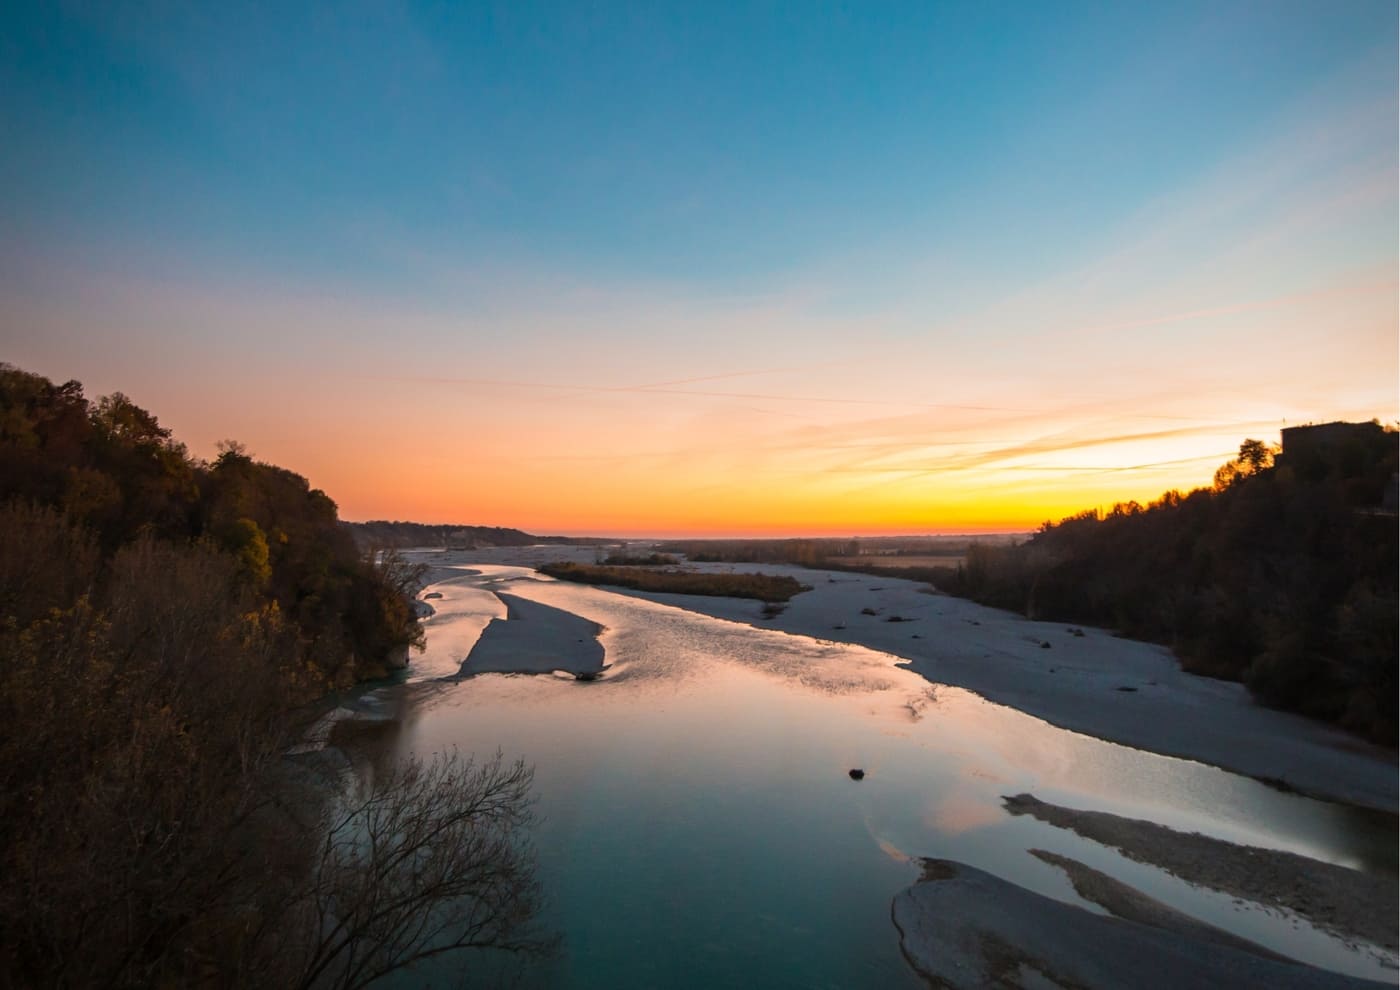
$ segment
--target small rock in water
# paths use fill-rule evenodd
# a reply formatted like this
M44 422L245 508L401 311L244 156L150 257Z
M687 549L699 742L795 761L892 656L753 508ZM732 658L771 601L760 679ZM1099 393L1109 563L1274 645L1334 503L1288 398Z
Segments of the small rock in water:
M1051 644L1047 641L1042 641L1040 644L1040 648L1045 649L1051 649Z
M849 771L850 778L854 780L862 780L865 776L865 770L858 768L854 768Z

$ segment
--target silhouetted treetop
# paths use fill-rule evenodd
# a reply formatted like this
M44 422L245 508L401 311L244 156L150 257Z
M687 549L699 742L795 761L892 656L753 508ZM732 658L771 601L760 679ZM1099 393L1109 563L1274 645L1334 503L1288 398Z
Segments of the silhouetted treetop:
M242 578L294 624L305 660L331 683L345 684L359 677L382 675L387 661L418 640L420 632L410 611L383 587L382 576L338 520L335 502L297 473L254 460L240 444L225 441L212 465L194 460L155 416L119 392L89 403L76 380L57 386L44 377L0 364L0 502L18 499L49 508L94 536L105 557L144 534L179 543L201 542L237 560Z
M1397 729L1397 566L1397 525L1393 502L1397 463L1397 434L1376 424L1329 424L1287 431L1281 451L1257 440L1245 440L1236 458L1219 469L1213 489L1167 493L1147 507L1122 503L1106 513L1090 510L1044 526L1026 543L1012 548L973 547L964 566L940 582L947 590L1035 617L1107 625L1129 634L1170 644L1188 670L1245 682L1262 702L1336 722L1374 740L1394 746Z

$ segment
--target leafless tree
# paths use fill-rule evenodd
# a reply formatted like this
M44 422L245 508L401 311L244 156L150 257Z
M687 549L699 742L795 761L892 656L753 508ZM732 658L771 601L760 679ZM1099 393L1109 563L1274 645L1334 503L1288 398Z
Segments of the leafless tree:
M444 954L486 948L516 954L545 952L552 943L533 925L540 897L526 831L533 818L529 791L533 772L522 763L504 764L500 754L479 764L454 752L425 762L413 757L354 786L327 812L323 842L311 871L302 921L312 938L292 985L304 988L362 988L391 973Z
M388 586L406 598L413 599L421 588L428 569L424 563L410 563L397 549L372 547L367 551L366 556Z

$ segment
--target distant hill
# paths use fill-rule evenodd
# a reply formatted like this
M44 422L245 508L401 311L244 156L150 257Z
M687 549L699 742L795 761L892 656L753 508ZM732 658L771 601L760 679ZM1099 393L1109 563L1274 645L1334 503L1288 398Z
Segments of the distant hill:
M401 521L372 520L365 523L345 523L360 548L405 548L434 547L472 549L527 546L545 544L591 546L619 542L613 539L534 535L514 528L486 527L455 524L429 524Z

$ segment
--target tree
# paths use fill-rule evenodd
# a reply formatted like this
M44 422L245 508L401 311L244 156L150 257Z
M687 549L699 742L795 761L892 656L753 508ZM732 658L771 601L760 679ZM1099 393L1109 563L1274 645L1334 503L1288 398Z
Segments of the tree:
M1262 441L1253 439L1246 439L1241 444L1236 462L1248 466L1251 474L1272 466L1274 459L1274 451Z
M1214 475L1213 486L1216 491L1225 491L1241 479L1273 467L1275 450L1261 440L1247 439L1241 443L1237 456L1231 461L1221 466Z
M449 953L487 949L515 954L548 952L554 941L536 931L533 922L540 901L532 849L523 836L532 819L530 789L533 771L521 762L505 765L500 754L480 764L452 752L426 763L412 758L357 786L330 807L323 838L300 909L303 929L314 936L290 987L361 989L388 974Z
M317 709L300 705L322 688L296 659L295 632L244 578L241 560L206 543L178 546L145 535L103 562L89 535L52 510L0 503L0 590L0 722L0 894L0 986L359 987L387 972L456 950L498 948L517 954L549 946L530 925L539 899L529 838L531 771L521 764L473 763L451 754L426 764L414 760L353 782L346 793L311 785L287 753Z
M287 753L324 707L317 699L358 677L383 676L384 658L422 640L411 602L421 572L393 554L364 559L327 495L293 472L254 460L237 444L225 443L213 465L194 461L156 418L119 393L89 404L76 381L60 385L0 363L0 680L0 977L0 987L357 986L381 973L454 950L495 945L517 952L546 943L526 931L537 897L528 845L528 770L452 760L388 770L344 796L309 784L301 762Z

